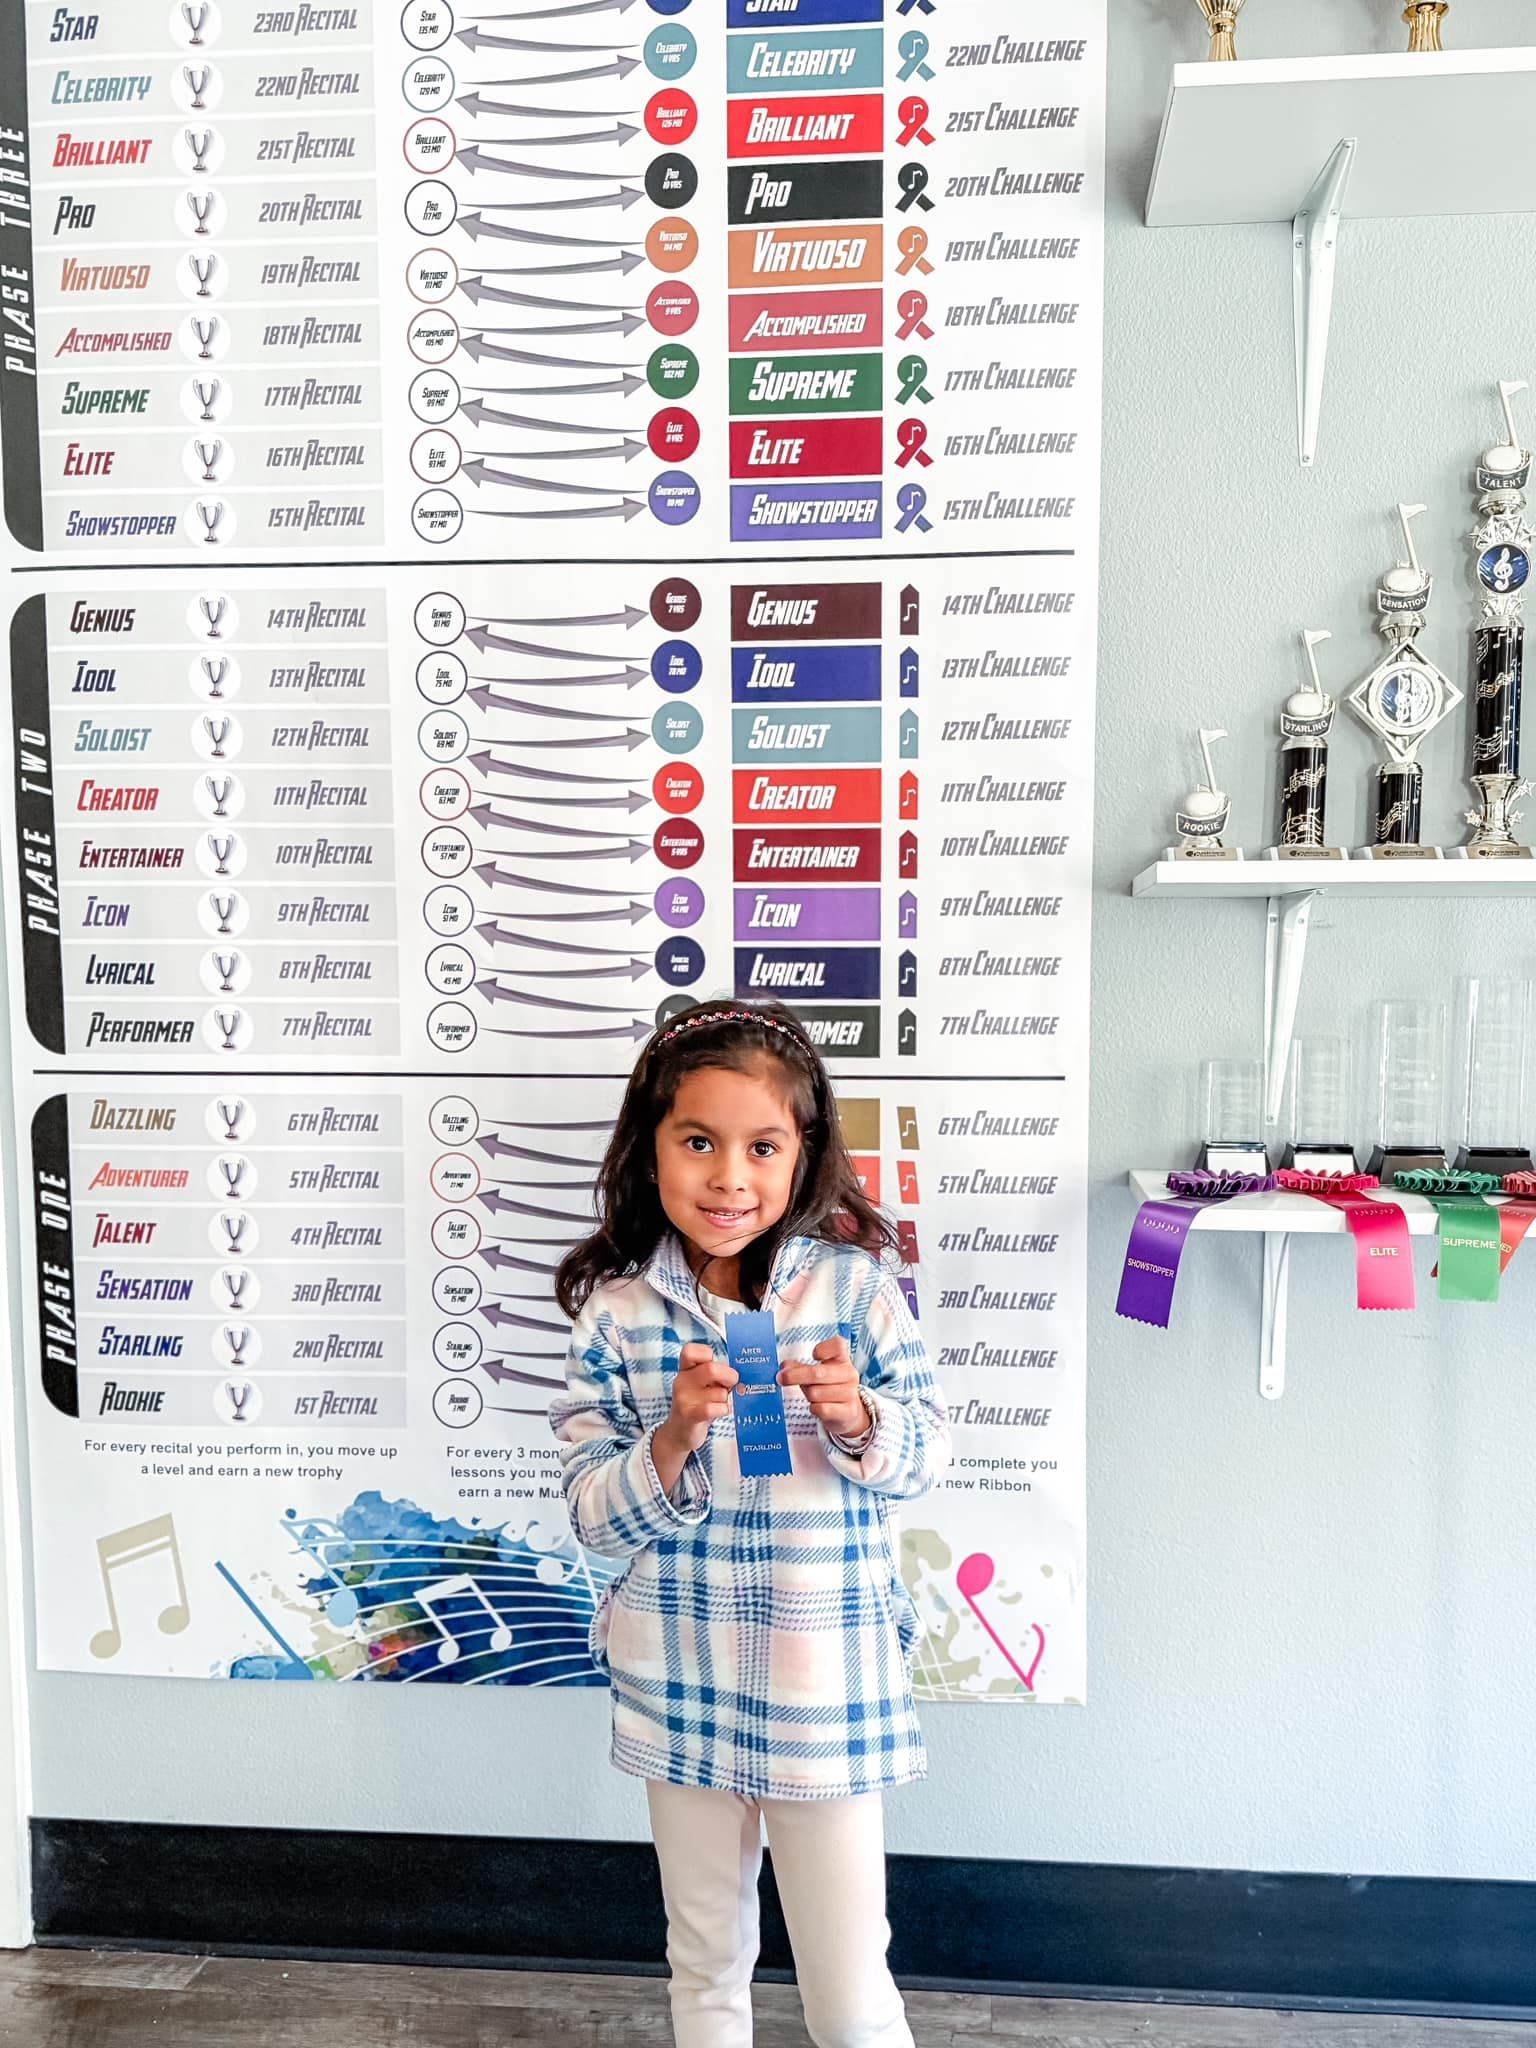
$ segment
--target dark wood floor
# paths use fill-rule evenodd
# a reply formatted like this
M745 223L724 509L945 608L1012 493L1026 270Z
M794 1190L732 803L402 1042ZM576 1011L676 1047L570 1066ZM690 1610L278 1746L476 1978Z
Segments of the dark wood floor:
M668 2048L664 1986L655 1980L501 1972L33 1950L0 1955L0 2045L11 2048L391 2048ZM1020 2048L1536 2048L1536 2025L1189 2007L1111 2005L913 1993L907 2001L918 2048L982 2048L989 2042ZM756 2048L809 2048L792 1987L759 1987Z

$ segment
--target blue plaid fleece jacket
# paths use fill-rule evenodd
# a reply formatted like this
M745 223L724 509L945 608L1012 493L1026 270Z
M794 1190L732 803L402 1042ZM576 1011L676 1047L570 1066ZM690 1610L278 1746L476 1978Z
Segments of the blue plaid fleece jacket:
M780 1249L763 1306L774 1313L781 1361L809 1360L818 1341L844 1336L876 1422L862 1457L838 1449L797 1388L784 1389L793 1473L776 1477L741 1477L732 1414L717 1420L667 1496L652 1463L652 1436L668 1415L682 1346L705 1341L724 1353L724 1330L703 1311L679 1240L669 1233L643 1274L598 1288L574 1324L564 1394L551 1404L551 1423L563 1446L563 1485L577 1539L599 1555L627 1560L600 1600L589 1641L612 1686L614 1764L640 1778L781 1799L833 1798L896 1785L924 1776L927 1762L911 1694L910 1667L919 1621L897 1571L891 1508L922 1495L945 1469L950 1451L948 1418L919 1333L894 1278L865 1252L793 1237Z

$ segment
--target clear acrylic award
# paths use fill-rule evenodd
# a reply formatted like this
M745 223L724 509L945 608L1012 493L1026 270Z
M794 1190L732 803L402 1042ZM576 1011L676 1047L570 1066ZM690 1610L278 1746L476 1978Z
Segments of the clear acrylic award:
M1357 1167L1351 1135L1353 1123L1348 1040L1340 1036L1318 1036L1293 1040L1290 1076L1291 1127L1282 1165L1305 1172L1355 1173Z
M1246 1059L1217 1059L1204 1062L1199 1071L1200 1127L1204 1135L1198 1164L1206 1170L1263 1173L1268 1170L1263 1111L1264 1073L1261 1061Z
M1446 1160L1445 1125L1447 1013L1444 1004L1418 999L1391 999L1374 1005L1367 1044L1369 1098L1374 1145L1366 1168L1389 1187L1395 1172L1425 1168L1442 1170Z
M1456 1132L1458 1148L1455 1164L1459 1169L1504 1174L1533 1169L1527 1118L1532 1098L1530 1075L1531 985L1520 977L1491 975L1460 978L1456 985L1456 1041L1453 1062L1457 1102Z

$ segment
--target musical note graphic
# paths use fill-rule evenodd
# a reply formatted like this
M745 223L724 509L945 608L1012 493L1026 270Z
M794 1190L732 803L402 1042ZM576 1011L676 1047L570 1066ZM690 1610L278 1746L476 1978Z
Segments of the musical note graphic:
M349 1630L358 1619L360 1605L357 1591L344 1581L325 1554L326 1546L341 1545L350 1554L350 1541L337 1523L325 1518L308 1518L298 1527L285 1523L297 1546L333 1583L337 1590L325 1598L326 1619L338 1630Z
M512 1630L499 1616L481 1587L468 1575L442 1579L419 1589L414 1598L443 1639L438 1645L436 1653L439 1665L456 1662L460 1653L460 1642L448 1629L436 1609L438 1604L461 1598L477 1599L494 1625L490 1638L490 1649L494 1652L506 1651L512 1644Z
M1027 1691L1033 1693L1035 1677L1044 1654L1045 1634L1038 1624L1030 1624L1036 1642L1034 1657L1027 1670L1020 1665L977 1605L977 1598L992 1585L995 1573L994 1561L989 1555L976 1553L964 1558L956 1573L957 1588L1010 1667L1017 1675Z
M100 1538L96 1546L110 1625L91 1637L91 1654L99 1659L115 1657L122 1649L122 1633L116 1605L113 1575L124 1568L169 1552L174 1570L179 1599L162 1610L157 1621L161 1634L178 1634L188 1626L190 1610L173 1517L167 1514Z

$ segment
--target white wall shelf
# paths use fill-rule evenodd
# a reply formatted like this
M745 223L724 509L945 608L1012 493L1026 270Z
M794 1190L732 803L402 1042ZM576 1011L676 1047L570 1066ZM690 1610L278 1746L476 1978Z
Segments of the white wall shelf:
M1325 889L1337 896L1421 897L1434 896L1495 900L1536 895L1536 860L1451 860L1239 861L1232 862L1161 860L1142 870L1132 882L1132 895L1164 899L1271 898L1310 895Z
M1536 47L1184 64L1174 70L1147 201L1146 222L1155 227L1277 222L1290 223L1294 265L1298 432L1302 465L1315 461L1339 236L1344 219L1536 211L1536 158L1527 141L1536 128Z

